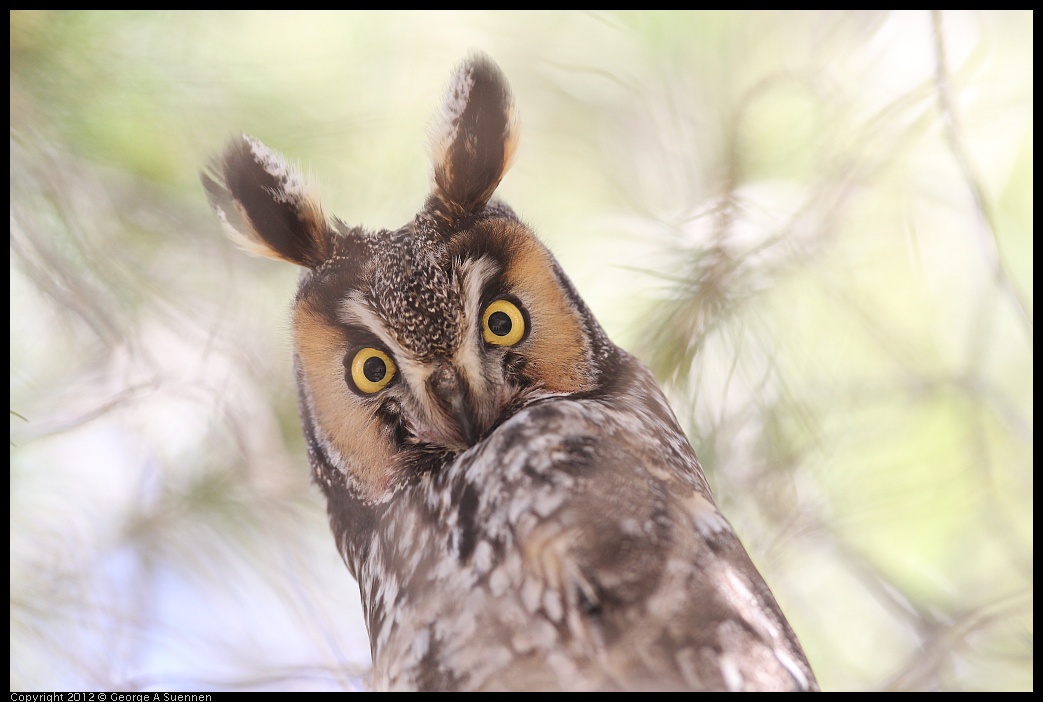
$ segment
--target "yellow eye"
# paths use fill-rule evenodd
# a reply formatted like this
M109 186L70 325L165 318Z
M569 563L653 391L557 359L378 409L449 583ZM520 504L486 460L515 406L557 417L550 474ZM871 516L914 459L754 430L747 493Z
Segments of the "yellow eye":
M506 299L499 299L488 305L483 313L483 338L488 343L503 346L511 346L521 341L526 331L526 324L524 315L518 306Z
M351 363L350 371L352 380L359 391L368 394L374 393L384 388L394 376L396 371L396 366L389 356L380 350L367 346L356 353Z

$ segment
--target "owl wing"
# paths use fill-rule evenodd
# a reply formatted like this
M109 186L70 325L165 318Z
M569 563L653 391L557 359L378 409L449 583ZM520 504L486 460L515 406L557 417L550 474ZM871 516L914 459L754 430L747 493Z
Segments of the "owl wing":
M729 523L718 512L694 453L650 375L640 399L562 400L533 405L501 427L489 447L499 458L495 465L510 497L496 511L513 516L510 526L522 563L515 585L523 607L537 622L550 623L557 635L540 626L510 632L515 651L533 651L535 655L514 657L511 666L489 680L489 686L512 688L552 687L582 689L811 690L818 686L793 631Z
M554 565L557 570L549 579L576 611L569 620L571 633L594 652L585 675L600 687L631 689L796 690L812 688L814 680L799 644L770 591L732 529L707 496L683 481L664 480L635 462L646 457L604 441L597 444L592 456L599 476L551 521L542 523L535 540L527 540L522 549L535 562Z

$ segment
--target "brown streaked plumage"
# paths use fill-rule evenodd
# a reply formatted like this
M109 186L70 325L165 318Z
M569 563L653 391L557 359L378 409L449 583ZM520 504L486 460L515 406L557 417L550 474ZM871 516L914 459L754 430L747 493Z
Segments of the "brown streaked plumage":
M360 587L373 653L372 686L381 689L466 690L532 689L813 690L818 686L795 635L728 522L719 513L693 449L647 368L609 340L548 250L506 205L490 198L509 166L517 143L517 120L507 80L491 60L479 55L463 63L454 76L433 141L433 191L413 221L397 230L370 231L326 219L317 201L281 157L249 136L235 141L202 181L224 226L245 249L303 267L292 319L300 413L315 479L325 493L337 546Z

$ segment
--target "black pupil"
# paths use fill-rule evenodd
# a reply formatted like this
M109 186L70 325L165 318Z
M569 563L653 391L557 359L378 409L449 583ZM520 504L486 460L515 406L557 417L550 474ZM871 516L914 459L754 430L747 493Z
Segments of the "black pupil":
M386 363L380 358L375 356L369 358L364 362L363 369L364 376L371 382L377 383L385 377L387 370Z
M497 336L507 336L511 331L513 325L509 315L502 311L497 311L489 316L488 324L490 331Z

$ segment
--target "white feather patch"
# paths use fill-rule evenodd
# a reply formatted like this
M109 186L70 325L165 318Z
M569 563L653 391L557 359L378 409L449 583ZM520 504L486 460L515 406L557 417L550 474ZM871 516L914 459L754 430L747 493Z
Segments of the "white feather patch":
M276 201L286 204L296 204L310 199L308 191L303 177L298 169L294 168L279 154L256 139L248 135L243 135L243 139L249 144L251 152L256 162L270 175L280 183L280 190L272 193Z

